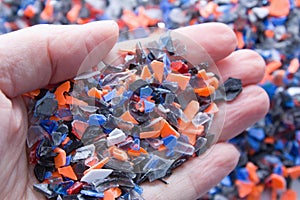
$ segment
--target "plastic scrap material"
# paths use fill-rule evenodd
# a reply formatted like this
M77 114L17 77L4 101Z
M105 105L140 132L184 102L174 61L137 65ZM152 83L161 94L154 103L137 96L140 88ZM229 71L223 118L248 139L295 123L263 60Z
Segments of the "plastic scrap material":
M178 166L177 162L183 163L188 157L201 155L208 147L212 134L207 138L208 130L212 122L213 115L218 109L212 98L206 99L202 103L202 96L192 91L208 86L199 84L205 81L207 85L214 88L210 95L215 91L225 87L233 93L230 100L236 97L242 90L242 85L235 79L230 79L219 87L218 80L213 73L209 74L209 79L206 71L190 64L173 64L174 70L164 71L168 63L156 60L151 51L145 60L141 61L137 59L144 50L140 47L124 56L125 63L130 69L126 68L121 72L112 72L119 66L107 65L103 73L79 78L71 81L67 81L48 90L45 96L56 100L60 106L49 104L56 108L56 113L49 105L43 109L53 111L53 116L46 116L42 113L36 112L37 106L33 107L32 121L36 123L31 125L27 140L32 152L30 160L36 164L34 170L36 177L41 183L33 187L49 198L59 196L66 198L70 195L108 199L124 198L130 194L130 199L142 199L142 190L138 185L147 180L151 182L169 176L174 168ZM172 39L168 33L159 39L158 46L160 52L157 56L162 55L169 58L169 65L183 58L176 56L176 61L172 60L170 55L176 54L176 48L168 41ZM63 119L58 118L57 112L63 112L69 109L70 117ZM46 98L36 96L32 101L37 103ZM145 66L149 67L149 75L145 76ZM197 73L188 73L188 71L201 71L201 77ZM236 81L230 86L226 86L230 80ZM73 98L77 101L67 101L66 97ZM193 96L182 98L191 92ZM32 134L38 132L37 138ZM193 77L193 83L189 82ZM130 59L126 59L129 55Z

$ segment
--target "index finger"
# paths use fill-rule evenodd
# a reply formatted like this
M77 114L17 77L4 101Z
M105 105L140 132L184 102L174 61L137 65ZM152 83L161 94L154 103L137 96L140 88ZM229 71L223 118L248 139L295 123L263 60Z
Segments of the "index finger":
M90 68L99 63L110 50L116 42L118 35L118 27L116 23L112 21L102 21L100 22L90 23L86 25L69 25L65 26L57 25L39 25L4 35L0 35L0 58L1 62L0 69L0 89L9 97L13 97L32 90L44 87L49 84L56 83L71 78L82 72Z

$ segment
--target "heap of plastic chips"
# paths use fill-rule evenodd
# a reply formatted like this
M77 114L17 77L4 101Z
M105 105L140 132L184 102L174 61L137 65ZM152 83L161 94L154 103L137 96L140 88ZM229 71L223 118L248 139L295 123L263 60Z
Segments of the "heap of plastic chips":
M186 47L178 41L172 40L170 34L160 36L160 40L147 43L147 48L143 48L139 42L134 50L121 50L124 62L116 66L99 64L98 69L78 76L73 80L67 81L52 88L29 94L33 99L33 104L31 112L31 125L28 132L27 144L30 149L30 162L35 165L34 170L35 176L41 183L33 186L48 198L59 197L66 199L73 198L78 199L110 197L122 199L142 199L142 189L138 185L147 180L152 181L161 180L165 177L171 175L172 170L186 161L189 157L200 155L208 149L217 133L208 133L214 113L218 112L218 108L215 102L221 100L232 101L242 90L241 80L230 78L225 82L223 87L219 87L219 81L216 75L205 70L209 67L205 61L199 65L192 65L183 58Z
M252 49L258 52L267 62L266 75L261 85L268 93L272 102L268 116L233 141L239 148L243 156L238 167L215 188L210 191L206 198L211 199L226 199L239 198L260 199L262 192L271 189L273 193L273 198L296 199L295 193L290 190L293 185L291 179L296 180L299 176L299 154L297 150L299 143L299 121L297 112L299 105L298 101L299 91L299 67L300 45L299 31L300 1L296 0L163 0L132 0L128 1L110 0L67 0L63 1L55 0L1 0L0 5L0 33L6 33L37 24L45 23L54 24L81 24L97 20L113 19L117 21L122 32L129 29L153 26L172 28L208 22L222 22L232 27L238 39L238 49ZM259 181L251 178L252 171L247 168L247 163L258 169L253 173L260 177ZM272 187L269 181L278 176L281 187ZM237 176L243 172L244 176ZM291 170L295 172L291 176Z

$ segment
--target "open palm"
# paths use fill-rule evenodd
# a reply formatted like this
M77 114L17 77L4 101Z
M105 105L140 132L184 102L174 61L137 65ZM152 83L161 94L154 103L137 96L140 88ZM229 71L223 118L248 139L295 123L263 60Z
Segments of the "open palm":
M20 94L74 77L78 72L79 67L86 69L104 59L116 42L118 35L117 25L111 21L104 21L82 25L57 26L53 25L40 25L0 36L0 155L1 159L0 166L0 189L1 197L5 199L44 199L41 195L33 190L32 185L37 182L34 177L32 167L28 165L26 149L26 135L28 127L26 104ZM158 182L143 184L145 199L196 199L216 184L234 168L238 160L238 151L231 145L223 142L233 137L262 117L268 111L268 98L264 91L256 85L262 77L264 72L264 62L258 54L249 50L234 51L236 44L235 34L226 26L215 22L183 28L177 31L194 40L206 50L215 62L225 81L229 76L242 79L244 90L236 100L226 105L227 113L218 143L200 157L192 159L176 170L174 174L167 179L168 185ZM87 55L93 50L93 54L86 60ZM80 65L85 60L84 66Z

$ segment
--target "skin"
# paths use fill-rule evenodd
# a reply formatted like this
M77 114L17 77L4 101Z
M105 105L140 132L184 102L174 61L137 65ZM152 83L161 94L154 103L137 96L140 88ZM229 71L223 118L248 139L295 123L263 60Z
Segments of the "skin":
M32 166L28 165L26 149L26 136L28 124L26 105L21 94L74 77L79 70L85 70L103 60L114 45L118 36L118 29L116 24L111 21L91 23L87 25L71 25L67 26L47 25L39 25L4 35L0 35L0 155L1 159L0 166L0 189L1 197L5 199L44 199L41 195L32 189L32 185L37 182L32 173ZM236 166L240 154L231 144L225 143L228 139L232 138L264 116L268 110L269 104L267 95L257 84L263 76L265 64L262 58L255 52L248 50L242 50L233 52L237 43L233 32L226 25L215 23L205 24L187 27L175 31L193 39L207 51L216 64L224 80L229 77L233 77L242 79L244 90L236 100L225 105L226 109L225 124L220 129L221 133L218 142L202 156L191 159L181 167L175 170L174 174L167 179L168 185L158 182L143 184L145 199L195 199L199 197L216 184Z

